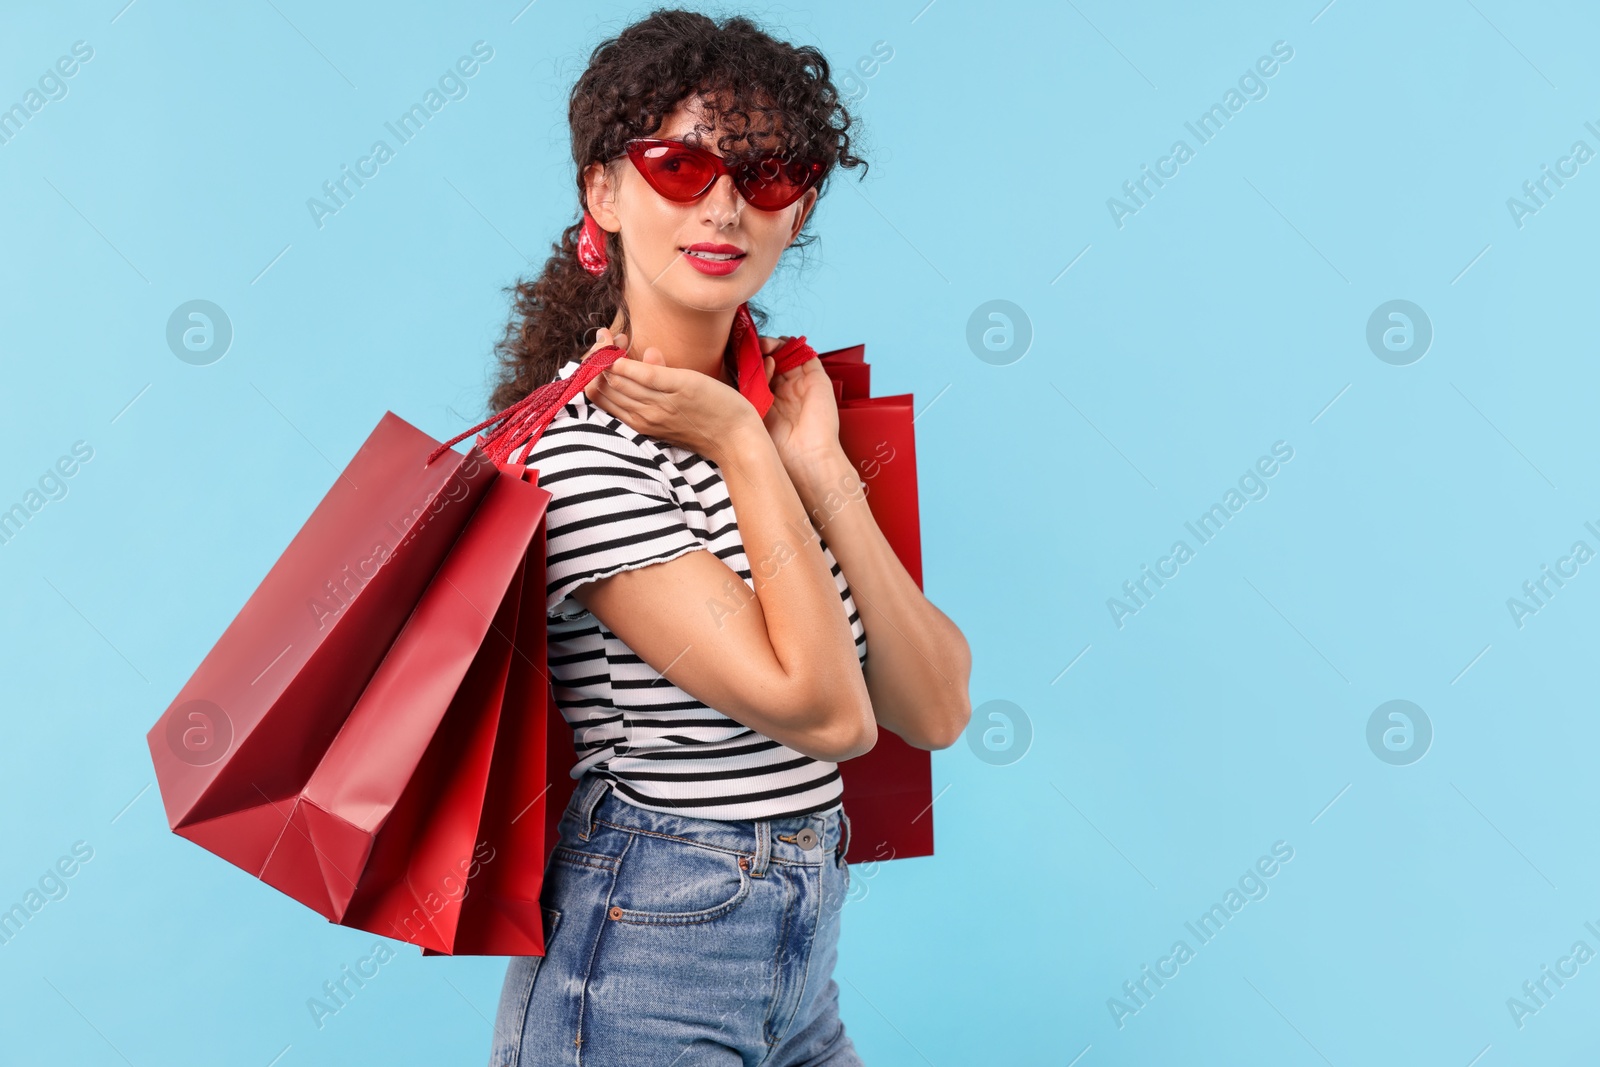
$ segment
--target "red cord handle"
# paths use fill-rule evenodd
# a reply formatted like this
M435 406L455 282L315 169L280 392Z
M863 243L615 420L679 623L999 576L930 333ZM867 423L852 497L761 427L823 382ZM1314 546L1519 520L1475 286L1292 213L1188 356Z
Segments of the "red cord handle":
M611 345L596 350L583 360L572 374L538 387L521 400L443 443L430 454L425 465L430 464L440 455L471 434L492 426L487 436L475 442L496 464L507 464L510 454L520 445L524 446L518 464L525 465L534 445L557 413L592 380L625 354L621 348ZM787 340L770 354L774 359L773 376L784 372L818 356L802 335Z
M555 414L595 377L624 355L624 351L613 344L594 351L567 378L558 378L535 389L521 400L440 445L428 457L427 464L471 434L488 427L493 427L486 437L476 442L496 464L506 463L512 450L525 442L521 463L525 465L533 445Z
M815 350L807 344L805 336L801 335L787 340L770 354L775 361L772 377L792 369L817 356Z

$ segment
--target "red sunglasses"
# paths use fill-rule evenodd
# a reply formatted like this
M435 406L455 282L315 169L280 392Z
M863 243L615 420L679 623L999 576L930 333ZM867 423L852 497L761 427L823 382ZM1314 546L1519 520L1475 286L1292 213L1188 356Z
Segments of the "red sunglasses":
M819 161L788 161L780 154L775 153L730 163L707 149L680 141L654 138L633 138L624 143L624 151L646 182L665 199L680 203L691 203L705 196L722 175L729 175L735 188L751 206L764 211L777 211L792 204L821 179L827 166Z

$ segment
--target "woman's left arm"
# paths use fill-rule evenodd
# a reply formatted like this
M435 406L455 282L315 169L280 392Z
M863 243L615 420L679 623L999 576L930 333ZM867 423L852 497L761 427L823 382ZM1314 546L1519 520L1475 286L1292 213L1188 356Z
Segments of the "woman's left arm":
M970 720L969 682L971 663L970 647L959 628L927 599L898 558L873 517L866 498L870 490L835 439L832 448L824 448L788 464L790 477L816 529L839 562L867 634L867 652L863 667L876 721L918 749L944 749L956 743Z

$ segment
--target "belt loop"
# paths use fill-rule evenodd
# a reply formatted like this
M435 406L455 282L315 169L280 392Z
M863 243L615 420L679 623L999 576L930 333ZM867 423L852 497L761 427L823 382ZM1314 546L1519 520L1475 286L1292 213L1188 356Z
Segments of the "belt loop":
M575 810L575 814L580 825L580 837L587 842L594 830L593 813L606 792L612 785L610 780L595 774L587 783L578 800Z
M768 868L771 852L771 821L766 819L759 819L754 822L756 845L756 853L751 865L750 874L754 877L764 877Z
M841 806L840 813L840 824L841 830L840 839L835 851L837 856L844 857L848 851L851 835L850 819Z

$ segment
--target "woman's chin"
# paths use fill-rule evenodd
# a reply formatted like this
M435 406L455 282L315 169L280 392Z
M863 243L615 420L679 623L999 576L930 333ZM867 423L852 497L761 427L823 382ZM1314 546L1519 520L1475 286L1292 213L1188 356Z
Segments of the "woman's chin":
M719 279L693 279L684 284L676 285L669 294L679 305L692 310L709 313L733 311L752 297L759 288L751 289L747 284L734 285Z

